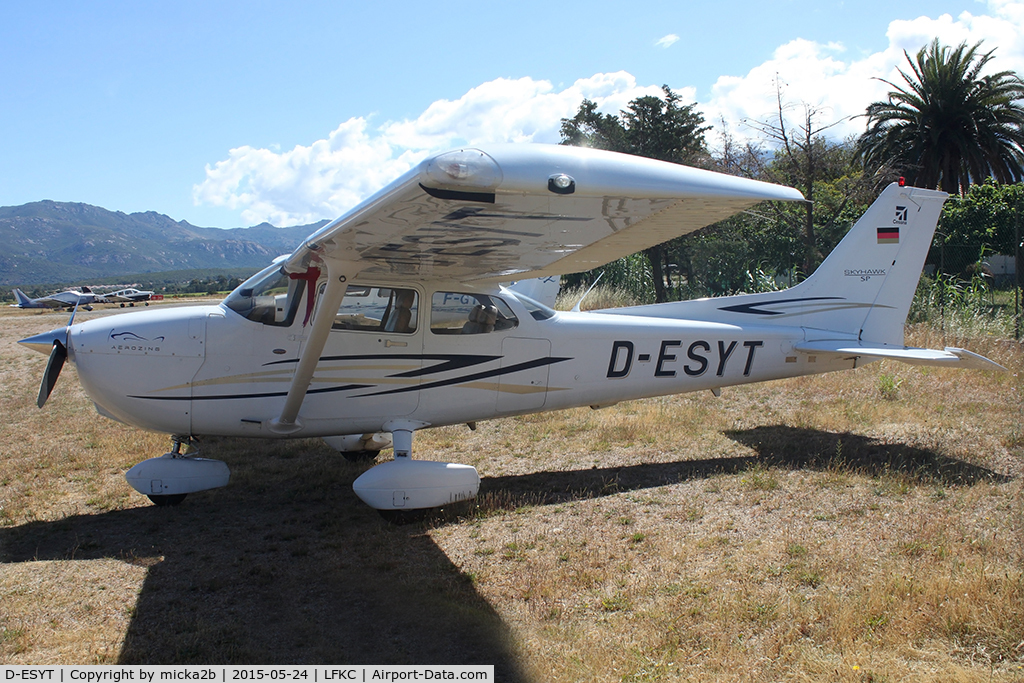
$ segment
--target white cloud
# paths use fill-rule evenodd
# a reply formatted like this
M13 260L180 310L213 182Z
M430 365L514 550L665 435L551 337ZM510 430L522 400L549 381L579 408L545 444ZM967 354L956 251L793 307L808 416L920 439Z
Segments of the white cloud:
M416 118L373 125L362 117L343 122L324 139L285 151L244 146L230 150L227 158L206 167L206 179L194 187L194 202L240 210L245 221L291 225L338 216L416 164L427 154L456 146L510 141L558 142L560 118L571 117L585 97L597 102L603 112L616 113L637 96L662 93L660 87L639 85L631 74L620 72L585 77L560 90L544 80L500 78L475 87L456 100L437 100ZM755 137L755 131L739 122L746 120L770 120L776 113L776 82L781 84L784 102L809 105L819 111L819 125L843 121L829 131L838 138L863 132L865 120L859 117L871 101L884 99L889 88L880 78L901 82L897 68L906 68L904 50L912 55L936 36L946 45L984 41L983 50L996 48L994 69L1024 72L1024 3L1005 0L989 0L988 14L976 16L969 13L891 22L887 33L889 47L869 56L849 56L841 44L794 40L779 46L770 59L742 75L723 75L714 85L707 101L697 102L707 121L717 127L723 118L735 137ZM672 86L688 103L697 97L692 87Z
M335 218L418 163L427 154L461 145L477 145L495 142L558 142L560 119L573 116L584 97L596 102L602 111L616 113L638 96L661 93L658 86L638 86L634 77L623 71L584 78L559 91L549 82L530 79L498 79L477 86L455 101L438 100L415 119L386 122L373 128L365 118L353 118L341 124L327 138L283 152L246 146L230 150L228 158L206 167L206 179L192 188L195 203L241 210L242 219L250 224L265 221L278 225L302 224L325 218Z
M778 47L771 58L742 76L721 76L713 86L710 98L698 105L708 121L716 125L723 119L728 122L731 133L737 137L754 137L754 130L741 124L745 120L769 120L777 116L776 79L781 86L784 102L809 105L820 112L817 122L822 125L843 121L829 132L837 137L860 134L867 122L861 116L870 102L884 99L891 88L879 78L902 86L903 80L896 69L909 70L904 51L913 57L919 49L937 38L944 44L954 46L966 41L970 45L983 40L982 51L996 50L991 66L996 70L1009 70L1024 73L1024 3L1005 0L989 0L989 14L977 17L965 11L955 19L947 14L935 18L923 17L891 22L887 32L889 46L883 51L862 57L849 58L841 44L795 40Z
M668 34L655 42L655 45L667 49L680 40L679 36L675 34Z
M325 139L281 153L247 146L230 150L228 158L206 168L206 180L193 189L195 202L242 210L242 218L251 223L267 221L277 225L299 224L336 216L408 169L416 160L400 152L396 154L383 138L368 133L366 119L354 118L343 123Z

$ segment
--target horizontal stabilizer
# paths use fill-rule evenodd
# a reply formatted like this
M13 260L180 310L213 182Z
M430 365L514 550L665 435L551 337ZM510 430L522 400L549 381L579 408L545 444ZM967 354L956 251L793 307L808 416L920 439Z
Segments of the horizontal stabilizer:
M798 344L793 348L800 352L848 358L859 357L871 360L891 359L915 365L941 366L968 369L1008 371L1005 367L982 356L960 348L947 347L943 350L888 346L862 346L848 340L806 342Z

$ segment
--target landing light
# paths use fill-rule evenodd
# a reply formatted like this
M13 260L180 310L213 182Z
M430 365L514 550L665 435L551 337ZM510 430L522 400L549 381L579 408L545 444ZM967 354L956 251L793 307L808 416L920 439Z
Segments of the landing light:
M500 168L489 156L477 150L465 149L442 154L426 161L426 173L441 187L449 186L468 187L483 189L493 189L499 185L503 176Z
M439 164L439 168L445 173L453 179L459 180L463 180L467 178L471 175L470 167L465 163L461 163L457 161L450 161L446 163Z
M556 174L549 177L548 184L548 189L553 192L559 194L572 194L575 190L575 182L573 178L565 174Z

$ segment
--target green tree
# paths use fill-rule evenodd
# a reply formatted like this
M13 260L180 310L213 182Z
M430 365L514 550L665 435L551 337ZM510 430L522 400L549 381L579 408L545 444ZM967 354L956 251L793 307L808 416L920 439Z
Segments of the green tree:
M666 85L663 89L663 97L645 96L634 99L618 116L598 112L595 102L584 100L574 117L561 120L562 144L591 147L652 158L668 162L698 166L707 165L709 157L704 136L711 127L704 125L703 115L695 109L695 104L683 105L679 96ZM644 251L652 270L656 298L658 302L667 301L669 292L667 251L665 245L657 245Z
M763 120L750 119L744 122L759 132L772 149L771 154L749 153L743 157L757 169L746 174L758 179L799 188L807 201L801 204L784 205L777 203L770 209L777 214L785 232L799 229L803 257L795 263L805 276L810 274L846 231L842 221L851 206L856 206L870 188L854 165L854 148L851 141L834 141L824 133L846 119L822 123L823 109L805 103L797 104L784 101L782 81L776 79L777 108L773 115ZM834 234L836 227L843 228L836 240ZM799 118L793 116L793 110L800 110ZM824 191L823 197L818 195L819 187Z
M808 231L806 206L799 203L766 202L680 239L680 249L674 256L687 276L691 296L719 295L762 290L764 278L786 278L778 284L792 284L811 272L822 256L830 252L877 195L851 164L853 153L853 142L835 142L823 138L815 142L817 158L811 194L815 197L812 230ZM742 174L757 179L789 185L803 186L787 173L795 167L779 155L765 152L757 162L751 157L743 161ZM809 231L814 237L811 268L807 267L808 241ZM806 163L798 163L799 167L807 169Z
M935 238L935 246L939 248L946 247L942 265L947 273L964 274L987 253L1011 255L1020 254L1016 246L1021 234L1019 222L1024 222L1024 184L997 184L990 179L984 183L972 185L964 195L951 197L944 206L940 226ZM1017 264L1018 282L1024 281L1024 258Z
M867 110L868 128L858 141L858 154L867 169L904 175L911 184L931 188L938 187L951 194L962 194L971 185L991 176L1000 182L1016 182L1024 176L1024 83L1015 73L1005 71L983 76L982 72L992 59L993 51L980 53L980 42L969 48L965 42L953 50L935 40L918 52L914 60L905 52L911 72L898 71L906 83L903 87L884 80L893 88L886 101L871 103Z

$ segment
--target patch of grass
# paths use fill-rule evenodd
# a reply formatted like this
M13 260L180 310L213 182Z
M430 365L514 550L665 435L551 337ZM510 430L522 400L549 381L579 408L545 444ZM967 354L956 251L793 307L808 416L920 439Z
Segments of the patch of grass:
M600 605L603 612L618 612L632 609L632 601L624 593L618 592L611 596L605 597L600 600Z
M756 491L773 491L779 488L779 482L774 473L760 465L748 471L745 476L741 479L741 483L748 489Z
M44 361L13 342L67 321L0 313L0 403L8 418L0 426L0 655L5 663L336 661L350 657L353 648L381 663L488 660L509 680L618 682L624 680L1016 680L1024 665L1024 556L1020 539L1024 509L1024 453L1020 450L1024 361L1020 347L997 339L955 339L928 328L909 329L907 344L924 347L963 346L1012 368L1008 375L903 367L886 361L845 372L728 389L718 400L704 393L484 422L474 433L461 424L417 433L417 458L475 464L484 480L476 502L404 528L387 525L355 499L350 483L366 468L347 463L316 440L206 439L202 454L230 462L233 483L223 490L192 495L179 509L157 509L128 488L122 473L141 459L167 451L167 436L143 433L97 417L68 364L50 402L42 412L33 405ZM881 398L882 374L900 381L897 400Z
M904 380L888 373L884 373L879 376L879 392L882 398L888 401L896 401L899 397L899 390Z
M797 582L802 585L813 588L817 588L821 585L823 580L820 572L811 570L807 570L800 572L797 576Z
M807 549L803 546L797 543L790 543L786 548L786 552L789 556L794 557L801 557L807 555Z

